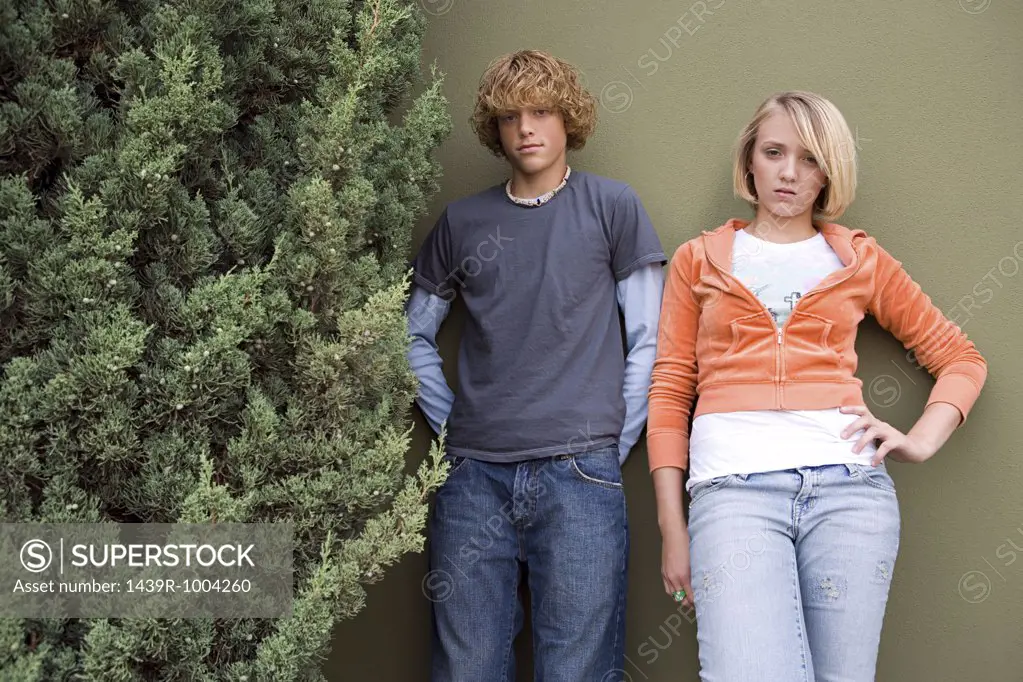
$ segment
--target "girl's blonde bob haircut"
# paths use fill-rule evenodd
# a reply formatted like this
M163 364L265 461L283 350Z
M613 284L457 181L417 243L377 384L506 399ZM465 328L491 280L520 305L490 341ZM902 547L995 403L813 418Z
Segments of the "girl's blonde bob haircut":
M756 207L758 202L753 177L750 171L752 155L761 123L774 112L782 112L788 115L797 129L802 145L811 152L826 175L827 180L814 203L814 217L828 221L838 219L855 199L857 169L856 146L854 138L842 114L829 100L810 92L802 91L787 91L773 95L763 102L742 132L735 146L733 168L733 188L736 196Z
M482 144L498 157L505 156L500 140L497 121L501 115L520 108L529 107L547 108L561 112L567 137L567 150L582 149L595 128L597 119L596 100L581 84L578 69L546 52L534 50L526 50L504 55L495 60L487 67L479 83L474 110L470 119L470 125Z

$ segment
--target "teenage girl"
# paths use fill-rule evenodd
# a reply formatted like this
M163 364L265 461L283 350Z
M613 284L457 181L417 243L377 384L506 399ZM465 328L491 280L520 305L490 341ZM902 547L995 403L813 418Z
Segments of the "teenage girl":
M675 253L667 274L649 403L648 449L662 536L662 574L666 591L696 610L701 675L704 682L862 682L874 679L880 633L899 543L900 519L895 487L884 465L886 458L917 463L929 460L965 420L986 379L986 363L967 336L941 313L896 260L865 232L833 223L853 201L856 183L855 142L841 113L826 99L804 91L774 94L760 106L735 145L734 190L756 210L752 220L734 219L683 244ZM906 434L874 416L864 403L854 347L857 327L867 313L911 350L936 381L919 421ZM688 468L689 522L682 507L683 477Z

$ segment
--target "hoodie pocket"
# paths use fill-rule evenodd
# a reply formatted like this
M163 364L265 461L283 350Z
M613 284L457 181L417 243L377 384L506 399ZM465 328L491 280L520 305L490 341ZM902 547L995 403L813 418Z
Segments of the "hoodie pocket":
M796 310L789 321L784 339L785 353L785 379L797 381L817 381L833 379L840 364L840 356L833 345L832 338L833 322L821 316Z
M771 324L764 313L756 313L732 319L728 326L730 336L728 348L716 359L714 370L719 370L720 380L726 382L769 381L774 367L775 356L773 345L775 338Z

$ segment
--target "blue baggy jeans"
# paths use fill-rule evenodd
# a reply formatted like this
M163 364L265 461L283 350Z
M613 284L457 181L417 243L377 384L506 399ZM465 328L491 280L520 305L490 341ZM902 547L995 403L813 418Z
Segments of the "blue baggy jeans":
M432 601L433 640L432 677L433 682L514 682L513 641L522 626L524 611L518 597L521 565L525 565L530 598L536 682L599 682L610 679L623 667L625 606L629 544L626 506L617 446L516 463L492 463L452 456L449 476L437 493L429 524L430 570L423 582L425 595Z

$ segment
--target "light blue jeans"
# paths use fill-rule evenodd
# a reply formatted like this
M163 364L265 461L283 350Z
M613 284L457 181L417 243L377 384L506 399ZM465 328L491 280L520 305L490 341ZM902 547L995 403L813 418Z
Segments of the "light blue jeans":
M725 476L699 483L691 489L690 518L692 588L696 611L702 682L866 682L874 680L878 648L891 579L899 546L900 516L894 484L883 464L878 467L844 464L772 472Z

